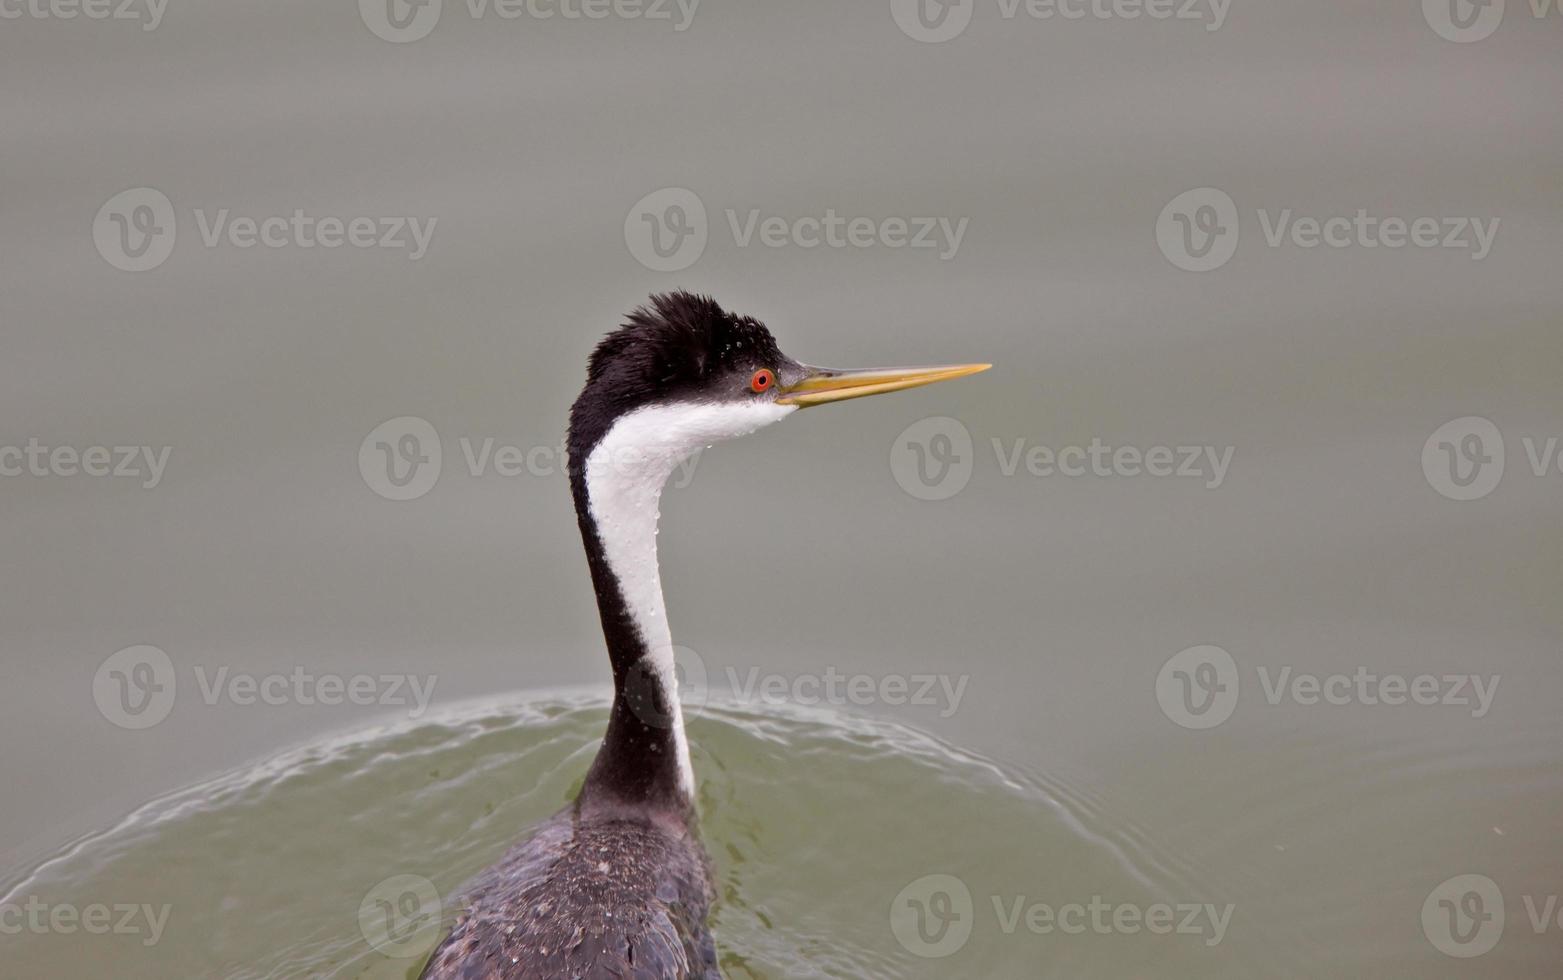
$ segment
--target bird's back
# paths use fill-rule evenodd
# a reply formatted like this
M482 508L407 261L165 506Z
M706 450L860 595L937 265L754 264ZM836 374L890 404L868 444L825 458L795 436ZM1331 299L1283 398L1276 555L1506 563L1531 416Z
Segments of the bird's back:
M472 884L451 934L434 953L421 976L425 980L600 980L629 977L638 980L721 980L712 940L705 922L712 895L707 858L694 831L678 819L627 810L586 816L573 806L543 824Z

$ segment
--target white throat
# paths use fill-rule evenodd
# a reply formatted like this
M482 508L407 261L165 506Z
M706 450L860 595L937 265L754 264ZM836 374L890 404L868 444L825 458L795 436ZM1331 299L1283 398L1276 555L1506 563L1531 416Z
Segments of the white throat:
M590 510L606 559L646 647L649 673L659 680L672 712L681 788L686 797L693 799L694 783L678 698L674 651L661 587L656 542L661 490L682 461L715 442L748 434L785 417L797 408L759 401L743 403L680 402L642 407L619 418L592 450L585 464L585 480Z

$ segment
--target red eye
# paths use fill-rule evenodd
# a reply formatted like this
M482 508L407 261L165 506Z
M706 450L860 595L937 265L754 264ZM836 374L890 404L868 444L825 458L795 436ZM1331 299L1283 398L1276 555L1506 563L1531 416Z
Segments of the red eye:
M757 393L761 393L769 389L774 384L774 377L771 371L767 369L759 369L753 376L750 384L751 390Z

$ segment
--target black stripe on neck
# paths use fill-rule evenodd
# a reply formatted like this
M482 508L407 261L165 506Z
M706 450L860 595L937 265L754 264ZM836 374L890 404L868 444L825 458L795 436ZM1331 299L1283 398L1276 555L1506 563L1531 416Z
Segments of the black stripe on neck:
M591 515L585 477L586 453L577 454L572 446L570 465L571 489L613 674L615 693L606 735L583 786L580 801L653 805L683 812L690 805L680 786L679 755L675 732L679 722L670 699L677 695L664 689L647 656L650 650L625 600L623 590L606 557L595 519Z

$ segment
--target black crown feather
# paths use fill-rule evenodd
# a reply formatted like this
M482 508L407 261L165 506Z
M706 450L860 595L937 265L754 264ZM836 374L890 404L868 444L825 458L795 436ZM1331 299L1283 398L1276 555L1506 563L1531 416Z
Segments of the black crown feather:
M736 396L745 390L747 376L762 366L778 372L790 364L765 325L756 319L727 312L712 297L680 290L651 296L649 302L631 312L622 326L599 341L589 360L586 385L571 411L569 442L573 453L592 447L618 416L646 404L683 398L696 399L730 391Z
M614 375L620 381L660 388L666 385L690 384L754 363L773 364L782 356L770 332L759 320L726 312L712 297L683 291L652 295L649 303L634 310L619 329L605 337L595 348L588 365L588 385Z

